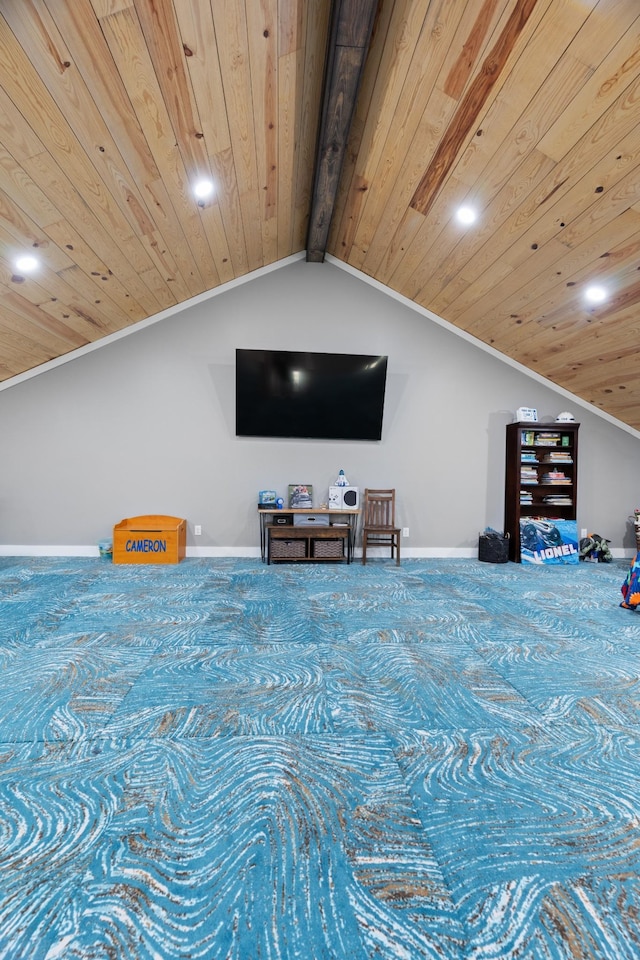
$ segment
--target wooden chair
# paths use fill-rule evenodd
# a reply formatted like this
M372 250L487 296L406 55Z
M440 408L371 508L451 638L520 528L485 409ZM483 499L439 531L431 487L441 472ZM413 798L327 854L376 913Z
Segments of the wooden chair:
M366 564L368 546L384 545L390 547L392 560L396 555L396 564L400 565L400 528L395 526L395 489L365 489L363 503L362 563Z

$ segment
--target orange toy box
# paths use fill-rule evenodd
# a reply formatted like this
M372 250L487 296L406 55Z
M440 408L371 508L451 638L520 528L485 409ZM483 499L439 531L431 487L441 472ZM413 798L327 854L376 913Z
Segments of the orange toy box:
M115 525L113 533L113 563L148 564L177 563L186 556L186 520L168 515L146 515L125 519Z

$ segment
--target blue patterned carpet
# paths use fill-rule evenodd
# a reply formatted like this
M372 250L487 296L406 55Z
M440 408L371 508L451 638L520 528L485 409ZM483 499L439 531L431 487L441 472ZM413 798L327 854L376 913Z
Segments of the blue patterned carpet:
M265 565L256 560L187 560L176 566L114 566L102 560L0 558L0 957L4 960L398 960L638 960L640 946L640 616L618 606L627 563L540 568L440 560L342 565Z

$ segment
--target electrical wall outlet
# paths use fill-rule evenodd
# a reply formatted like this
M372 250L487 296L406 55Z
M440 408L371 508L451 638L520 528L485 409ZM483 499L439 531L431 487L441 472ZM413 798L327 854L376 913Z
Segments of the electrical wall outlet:
M403 529L402 527L402 536L405 537L409 537L409 529L408 527L404 527Z
M202 533L202 526L200 525L195 525L194 528L194 534L199 537Z
M582 540L583 539L587 537L587 530L586 528L582 528L580 532L580 536Z

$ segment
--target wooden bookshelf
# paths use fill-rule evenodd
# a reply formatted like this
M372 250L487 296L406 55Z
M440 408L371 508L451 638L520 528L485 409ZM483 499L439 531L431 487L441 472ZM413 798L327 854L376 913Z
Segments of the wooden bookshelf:
M520 563L520 520L524 517L556 518L576 521L578 470L578 422L548 424L525 422L508 424L506 430L505 501L504 528L509 535L509 559Z

